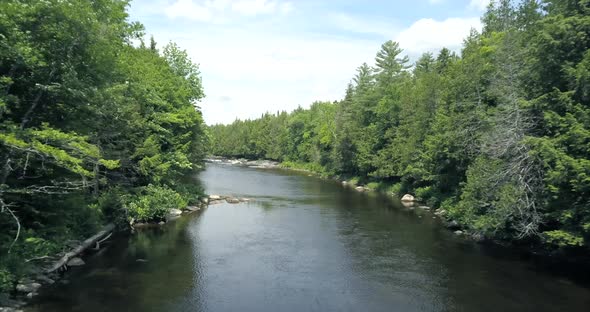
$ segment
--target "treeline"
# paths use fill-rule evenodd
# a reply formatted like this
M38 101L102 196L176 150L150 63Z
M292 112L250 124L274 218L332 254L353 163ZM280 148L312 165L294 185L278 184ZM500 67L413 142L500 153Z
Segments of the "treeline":
M154 40L144 44L143 25L128 21L127 0L97 0L93 1L55 0L37 1L5 0L0 2L0 291L11 288L15 278L24 273L25 263L34 264L36 258L57 253L70 241L89 235L106 222L122 223L161 219L169 208L179 208L196 199L201 192L194 184L184 183L187 175L201 167L208 141L201 113L196 104L203 96L199 69L173 42L159 50Z
M590 53L590 2L583 0L510 1L503 0L492 3L482 19L484 27L481 33L474 31L466 38L460 56L444 48L436 55L425 53L412 65L396 42L385 42L376 56L374 65L362 64L346 90L345 98L335 103L315 103L308 109L298 109L290 113L267 114L256 120L235 121L232 125L218 125L210 127L213 154L232 157L267 158L345 178L357 177L360 181L399 194L409 192L448 212L448 218L455 220L470 231L490 238L526 243L540 243L549 248L584 250L590 245Z

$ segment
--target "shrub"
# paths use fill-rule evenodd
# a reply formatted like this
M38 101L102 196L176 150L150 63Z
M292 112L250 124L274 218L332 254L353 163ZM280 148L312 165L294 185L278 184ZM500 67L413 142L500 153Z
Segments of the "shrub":
M180 194L169 188L164 186L159 186L150 185L139 189L137 195L127 195L123 200L123 207L126 208L128 220L132 219L136 221L143 222L163 220L170 209L181 209L187 206L187 200L183 198Z

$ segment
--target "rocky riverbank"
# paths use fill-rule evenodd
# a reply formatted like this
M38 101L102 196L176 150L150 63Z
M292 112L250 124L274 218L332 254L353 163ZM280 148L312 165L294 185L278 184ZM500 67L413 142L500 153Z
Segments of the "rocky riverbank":
M273 169L281 167L279 162L268 160L250 160L242 158L236 159L230 159L222 157L212 156L205 159L206 162L227 165L235 165L248 167L252 168L267 169Z

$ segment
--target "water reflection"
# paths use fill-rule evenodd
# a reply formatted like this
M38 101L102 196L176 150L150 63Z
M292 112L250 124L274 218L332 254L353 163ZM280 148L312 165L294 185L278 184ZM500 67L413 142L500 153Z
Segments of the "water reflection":
M550 275L511 255L509 250L485 247L461 240L439 226L430 214L420 209L410 210L388 197L376 194L360 193L336 183L288 171L254 169L213 165L200 175L207 193L253 198L252 202L238 205L222 204L209 207L201 216L181 219L161 230L149 230L118 241L101 256L91 259L89 265L70 275L71 284L58 286L40 298L35 311L485 311L586 311L590 303L589 289Z

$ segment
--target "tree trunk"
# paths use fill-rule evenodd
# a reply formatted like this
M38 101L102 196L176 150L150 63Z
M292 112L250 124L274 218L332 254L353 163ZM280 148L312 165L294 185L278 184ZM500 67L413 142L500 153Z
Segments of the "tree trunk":
M71 251L67 253L59 260L53 264L50 268L46 270L46 273L50 273L55 271L67 264L69 260L77 256L84 251L93 245L101 239L106 236L110 233L115 229L115 224L108 224L99 232L93 236L87 239L80 245Z

